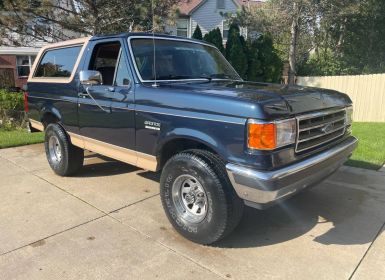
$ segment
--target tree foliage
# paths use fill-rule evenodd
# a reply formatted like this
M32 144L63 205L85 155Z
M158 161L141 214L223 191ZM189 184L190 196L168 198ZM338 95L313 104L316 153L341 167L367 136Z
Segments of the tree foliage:
M282 59L290 63L291 74L312 75L360 74L365 73L379 73L385 71L385 37L382 33L385 27L385 1L381 0L295 0L291 1L279 0L269 0L262 6L243 7L232 20L241 26L247 27L249 32L258 32L271 35L274 45Z
M219 28L216 28L212 30L204 35L203 40L212 44L218 48L222 53L224 53L224 49L222 36L221 32Z
M247 70L248 66L246 45L244 38L240 36L240 32L239 27L235 24L231 24L229 29L228 38L226 45L225 55L227 59L238 73L239 73L242 78L247 78Z
M254 40L248 40L247 48L248 50L248 64L247 79L251 81L276 82L280 82L282 75L282 71L283 65L282 61L278 55L273 45L272 39L267 35L263 35Z
M40 1L22 0L2 0L3 4L3 11L0 20L0 33L2 36L1 44L18 45L28 45L28 40L33 41L57 41L77 37L81 35L107 34L131 31L147 31L152 30L161 31L173 13L170 12L175 6L178 0L153 0L154 4L152 7L152 1L132 0L133 1L117 0L106 1L98 0L78 0L74 1L44 0Z
M197 25L192 36L192 38L200 40L204 39L203 38L202 33L200 28L199 25Z

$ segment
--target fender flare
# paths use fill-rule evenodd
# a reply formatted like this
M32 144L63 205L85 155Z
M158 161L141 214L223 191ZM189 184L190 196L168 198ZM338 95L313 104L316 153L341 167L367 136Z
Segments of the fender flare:
M57 118L60 122L62 118L59 110L56 108L54 106L45 104L42 108L40 118L42 123L45 115L50 114Z
M164 147L170 142L174 140L183 139L191 140L206 146L208 147L223 158L227 158L226 150L221 143L210 135L197 130L192 129L188 128L176 128L167 132L158 139L162 140L157 143L155 153L158 157L160 155Z

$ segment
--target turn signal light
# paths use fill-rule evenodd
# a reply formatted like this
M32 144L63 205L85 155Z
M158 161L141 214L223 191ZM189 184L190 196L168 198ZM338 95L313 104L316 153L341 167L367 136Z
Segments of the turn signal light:
M258 149L267 150L274 149L276 146L276 127L274 123L249 123L248 126L248 147L254 149Z
M270 150L295 143L296 135L296 123L295 119L289 119L273 122L262 122L255 120L248 120L248 148L252 149L265 150Z

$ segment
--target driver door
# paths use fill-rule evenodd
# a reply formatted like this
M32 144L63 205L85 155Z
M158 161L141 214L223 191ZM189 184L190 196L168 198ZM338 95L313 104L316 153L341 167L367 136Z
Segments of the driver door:
M132 81L132 76L128 66L126 55L122 41L116 40L101 41L96 41L92 47L93 51L89 58L86 60L84 69L100 71L104 83L96 85L79 85L78 111L79 129L86 149L127 162L132 164L136 164L136 154L132 151L135 149L134 108L134 89Z

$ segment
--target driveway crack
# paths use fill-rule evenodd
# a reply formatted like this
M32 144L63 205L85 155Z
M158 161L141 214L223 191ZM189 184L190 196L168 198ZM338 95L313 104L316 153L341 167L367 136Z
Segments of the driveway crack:
M354 276L359 267L369 252L372 247L372 246L381 233L385 230L385 221L378 231L373 240L367 249L357 265L348 279L351 280Z
M0 254L0 257L18 250L29 246L35 243L40 241L45 240L58 235L74 229L92 222L107 216L108 215L103 215L90 220L89 220L79 224L63 230L47 236L38 240L37 240L8 251Z

